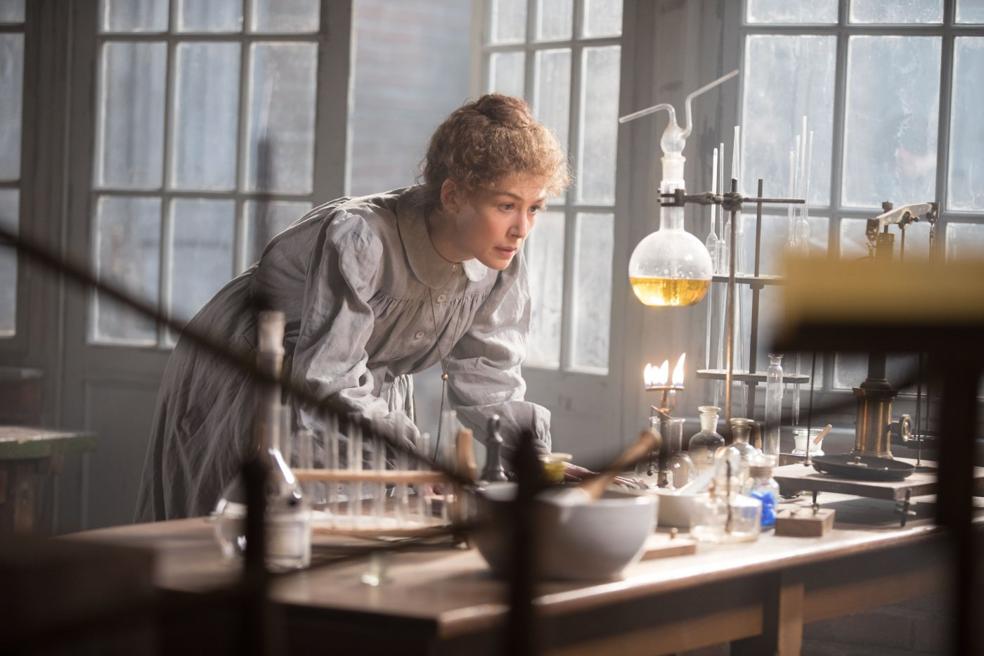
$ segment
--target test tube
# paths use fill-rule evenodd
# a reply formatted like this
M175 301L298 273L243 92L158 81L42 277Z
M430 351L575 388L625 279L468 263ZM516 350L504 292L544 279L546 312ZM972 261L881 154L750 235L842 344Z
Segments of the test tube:
M361 429L356 423L352 421L347 447L347 457L346 470L353 473L362 471L362 440ZM348 492L347 496L348 512L353 527L357 526L360 513L361 489L361 483L355 482L348 482Z
M374 521L377 525L382 526L385 516L385 482L381 480L372 485L372 512ZM383 441L377 439L372 441L372 465L373 471L380 475L384 474L386 470L386 449Z
M418 482L415 487L416 491L415 506L414 510L417 517L422 524L428 523L430 515L430 505L427 499L427 494L426 485ZM425 432L421 434L419 441L419 450L424 454L430 454L431 444L431 437L429 433ZM414 468L425 472L428 468L423 462L418 461L418 466Z

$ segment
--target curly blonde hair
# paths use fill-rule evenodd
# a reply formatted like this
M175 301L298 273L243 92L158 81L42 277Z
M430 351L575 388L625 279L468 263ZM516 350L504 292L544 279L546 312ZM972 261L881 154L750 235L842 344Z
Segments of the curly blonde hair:
M554 135L534 117L523 99L492 93L466 104L452 112L432 135L422 167L423 184L429 206L435 207L439 205L441 186L446 179L452 179L470 192L493 183L506 176L517 173L528 174L546 179L548 195L553 196L564 190L571 181L567 160Z

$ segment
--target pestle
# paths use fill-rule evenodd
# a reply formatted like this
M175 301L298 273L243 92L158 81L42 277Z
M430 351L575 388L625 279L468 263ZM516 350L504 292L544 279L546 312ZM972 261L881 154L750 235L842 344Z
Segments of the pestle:
M597 475L574 487L555 488L548 491L543 497L547 501L559 505L577 505L591 502L601 497L605 490L624 469L641 459L659 446L660 438L650 430L645 430L640 433L639 439L619 455L613 463Z

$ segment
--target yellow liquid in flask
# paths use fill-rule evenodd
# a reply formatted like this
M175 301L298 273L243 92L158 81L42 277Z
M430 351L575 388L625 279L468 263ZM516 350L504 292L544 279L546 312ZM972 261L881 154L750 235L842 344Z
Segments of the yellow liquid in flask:
M641 302L648 306L685 306L697 303L703 299L709 290L711 281L707 280L647 277L629 277L634 292Z

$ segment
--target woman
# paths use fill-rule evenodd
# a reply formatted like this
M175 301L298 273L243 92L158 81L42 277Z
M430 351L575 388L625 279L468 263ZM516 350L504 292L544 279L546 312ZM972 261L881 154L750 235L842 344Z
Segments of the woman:
M234 348L256 351L255 307L262 302L286 313L285 368L292 380L347 410L364 414L379 431L414 437L411 374L440 362L447 376L448 396L463 422L484 442L488 417L499 414L505 439L532 428L542 451L550 451L549 410L524 400L525 384L520 373L530 321L530 301L522 246L547 198L560 193L569 181L565 158L552 134L533 118L523 100L491 93L454 111L432 135L424 165L422 185L379 195L335 200L313 210L271 241L256 264L224 287L191 321L190 326L219 336ZM252 389L248 377L180 340L165 368L138 507L140 520L158 520L207 514L240 464L252 432Z

